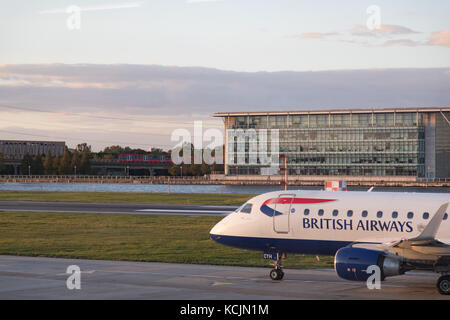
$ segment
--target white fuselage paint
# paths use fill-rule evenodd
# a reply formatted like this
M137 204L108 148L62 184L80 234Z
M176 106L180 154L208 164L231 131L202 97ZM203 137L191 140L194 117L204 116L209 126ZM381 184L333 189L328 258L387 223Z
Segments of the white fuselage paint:
M298 240L306 240L326 242L366 242L383 243L413 238L419 235L432 218L442 204L450 202L450 193L408 193L386 192L357 192L297 191L292 190L266 193L250 199L247 203L252 204L251 213L233 212L221 221L210 231L211 236L215 241L218 237L231 237L235 239L242 239L242 248L246 247L244 242L251 238ZM442 222L435 238L445 243L450 243L450 218L447 213L447 219ZM321 200L334 200L320 203L290 203L289 199L282 203L266 203L266 215L261 209L267 200L290 196L299 200L296 202L303 202ZM267 207L281 213L274 216L267 214ZM414 213L413 218L408 218L409 211ZM338 210L338 216L333 216L333 210ZM428 212L428 219L423 218L424 212ZM362 216L363 210L367 211L367 217ZM352 216L347 215L349 210L354 211ZM383 213L381 218L377 216L378 211ZM305 216L305 209L309 209L309 214ZM397 217L393 218L394 211L398 213ZM235 242L233 246L240 247ZM301 249L296 252L301 254Z

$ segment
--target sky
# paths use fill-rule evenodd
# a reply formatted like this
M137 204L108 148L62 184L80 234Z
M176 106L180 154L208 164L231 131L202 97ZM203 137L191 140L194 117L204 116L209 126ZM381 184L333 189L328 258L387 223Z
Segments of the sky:
M450 1L398 1L202 0L72 0L8 1L0 0L0 139L65 140L72 147L78 143L89 142L96 151L114 143L147 149L151 146L168 149L173 146L169 134L177 128L191 128L194 120L202 120L205 128L222 128L221 120L210 117L213 112L305 109L450 106Z

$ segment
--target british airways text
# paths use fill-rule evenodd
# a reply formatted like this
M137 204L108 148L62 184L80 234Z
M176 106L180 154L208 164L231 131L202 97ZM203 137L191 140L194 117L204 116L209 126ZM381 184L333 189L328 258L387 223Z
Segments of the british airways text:
M412 223L409 221L405 222L399 221L392 221L370 220L360 220L357 222L353 220L348 219L312 218L303 218L303 228L306 229L333 230L354 231L352 230L360 231L401 232L405 232L409 233L413 231Z

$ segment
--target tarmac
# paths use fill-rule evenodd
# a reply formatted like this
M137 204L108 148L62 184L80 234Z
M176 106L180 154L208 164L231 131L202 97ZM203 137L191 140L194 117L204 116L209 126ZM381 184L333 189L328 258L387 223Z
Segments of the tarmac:
M436 287L437 274L412 272L405 275L389 278L381 284L381 289L369 289L364 282L353 282L340 279L332 269L297 270L285 269L285 278L281 281L274 281L269 278L270 267L260 268L202 265L175 264L144 262L107 261L34 257L0 256L0 299L22 300L37 299L108 299L189 300L230 300L311 299L340 300L355 299L359 300L372 299L426 299L435 300L439 299L450 300L450 296L443 296L438 293ZM79 282L74 278L74 273L67 273L68 267L74 265L80 267ZM78 283L80 289L75 288Z

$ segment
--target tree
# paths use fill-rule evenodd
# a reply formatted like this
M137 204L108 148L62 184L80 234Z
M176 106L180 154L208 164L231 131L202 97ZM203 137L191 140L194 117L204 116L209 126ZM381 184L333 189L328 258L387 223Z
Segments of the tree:
M39 175L43 174L44 170L42 159L42 155L38 154L33 157L31 167L31 173L34 175Z
M53 160L52 155L49 149L45 157L43 167L44 165L44 174L49 175L54 174Z
M209 174L211 171L210 166L209 166L205 163L203 162L200 168L201 174L204 175Z
M26 153L22 159L21 163L20 168L22 174L26 175L30 174L30 170L33 163L33 157L28 153Z
M180 176L180 171L181 171L179 166L173 165L175 166L170 167L168 171L171 176Z
M87 152L91 152L91 146L86 143L81 143L83 144L78 144L76 150L77 151L80 153Z
M0 171L3 171L5 169L4 158L3 153L0 153Z
M89 174L91 170L90 163L89 154L90 153L86 151L82 153L82 155L80 165L80 173L85 174Z
M55 157L53 161L53 174L57 175L60 174L60 170L61 158L59 154L59 152Z
M73 171L73 173L76 173L76 168L80 169L79 168L79 156L77 151L75 151L72 156L71 164L71 168Z
M66 148L61 159L59 169L60 172L59 173L63 175L71 174L72 173L71 162L71 158L70 153L67 148Z
M115 154L128 153L124 151L129 151L130 148L126 147L125 149L118 145L113 146L107 147L103 150L103 153Z

